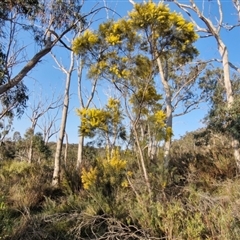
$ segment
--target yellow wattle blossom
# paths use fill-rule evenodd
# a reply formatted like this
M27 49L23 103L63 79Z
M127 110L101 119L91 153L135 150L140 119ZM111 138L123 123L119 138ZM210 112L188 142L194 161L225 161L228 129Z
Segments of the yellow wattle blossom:
M133 172L131 171L127 171L127 174L130 178L133 174Z
M84 169L83 169L81 178L82 180L83 185L84 189L88 190L89 189L96 184L97 176L98 173L97 168L93 168L91 167L89 171L87 171Z
M95 190L94 186L95 187L104 187L105 185L110 183L112 188L117 188L121 187L125 188L128 187L128 182L126 178L126 172L127 162L126 160L122 160L119 151L116 149L112 154L112 156L104 159L97 159L97 164L95 168L91 167L88 171L85 169L83 169L81 177L84 189L88 190L93 189L91 190ZM132 176L132 172L129 172L128 176Z
M108 108L115 109L119 108L120 102L118 99L113 98L109 98L107 105Z
M103 162L103 166L105 170L109 170L115 172L120 172L126 168L127 162L126 160L122 160L120 157L119 151L117 150L115 150L112 155L112 157L107 160L104 160Z
M109 68L111 69L109 69L111 73L115 74L118 78L121 78L121 75L117 65L113 65L113 66Z
M91 31L92 30L87 29L82 36L75 38L72 44L72 48L74 53L79 54L80 52L85 50L91 46L95 45L98 41L98 35Z
M129 70L125 69L121 72L122 77L125 78L129 78L131 76L131 72Z
M165 126L166 114L161 110L156 112L155 111L154 117L156 124L160 125L158 126L162 128Z
M109 44L114 45L118 44L122 41L120 41L120 37L121 36L117 35L110 34L110 35L106 37L106 40Z
M128 181L126 180L124 180L121 184L122 187L125 188L129 186Z
M108 127L107 122L110 117L111 117L109 112L103 109L91 108L87 109L83 108L84 109L77 109L77 113L80 117L81 118L80 133L81 134L85 136L89 136L88 133L92 134L95 129L100 129L106 131L107 131Z
M128 57L122 57L122 59L121 59L123 63L125 63L129 60Z

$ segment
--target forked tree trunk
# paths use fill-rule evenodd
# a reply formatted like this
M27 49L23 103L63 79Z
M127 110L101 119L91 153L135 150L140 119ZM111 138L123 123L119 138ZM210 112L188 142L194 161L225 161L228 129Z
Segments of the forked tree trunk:
M53 186L58 186L60 182L60 173L61 159L62 149L65 132L66 125L67 119L68 110L69 106L69 94L71 79L72 74L74 67L74 56L72 51L71 54L71 61L70 66L68 71L61 66L59 65L61 68L66 74L66 81L64 99L64 103L62 112L62 116L60 129L59 136L57 143L55 157L54 165L54 169L52 183Z
M153 196L152 195L151 187L148 175L146 166L145 164L143 152L140 144L139 139L138 133L135 125L133 125L133 132L134 134L137 147L140 157L140 161L143 172L144 177L146 184L149 195L149 196Z
M219 17L218 26L215 26L211 20L205 16L204 15L203 10L202 12L194 2L194 0L190 0L190 5L182 4L174 0L175 3L183 10L188 13L188 17L189 16L199 32L208 33L208 37L210 33L215 39L218 47L218 50L221 56L224 76L224 85L227 97L227 102L228 108L231 108L234 101L234 99L232 89L232 85L230 77L230 70L229 68L230 64L233 68L233 64L229 63L228 50L226 46L223 42L220 35L220 31L223 25L224 25L223 20L223 15L221 1L217 0L217 2L219 13ZM238 140L233 138L232 140L232 144L233 152L236 164L239 172L240 172L240 161L239 142ZM201 21L205 24L206 28L203 28L198 25L197 24L193 19L187 10L188 9L190 9L195 12L198 16ZM240 5L238 1L233 0L234 5L237 10L238 14L239 14ZM234 68L235 70L239 71L239 68Z

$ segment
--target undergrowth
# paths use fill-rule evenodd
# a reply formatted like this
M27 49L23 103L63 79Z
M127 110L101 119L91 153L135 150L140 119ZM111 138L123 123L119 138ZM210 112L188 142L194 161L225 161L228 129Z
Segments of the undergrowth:
M83 172L77 172L71 165L63 171L61 177L62 185L58 188L51 187L52 167L44 163L39 164L13 161L0 162L0 239L12 240L69 239L98 239L102 240L119 239L127 240L142 239L167 239L171 240L200 239L224 240L233 239L238 239L240 235L240 179L236 173L231 152L216 145L210 148L202 146L191 151L181 143L181 151L176 142L171 155L171 168L169 172L167 184L160 182L167 179L160 176L161 172L149 161L149 169L153 169L149 175L153 194L149 195L140 171L134 168L131 159L119 153L107 162L98 158L90 164L85 166Z

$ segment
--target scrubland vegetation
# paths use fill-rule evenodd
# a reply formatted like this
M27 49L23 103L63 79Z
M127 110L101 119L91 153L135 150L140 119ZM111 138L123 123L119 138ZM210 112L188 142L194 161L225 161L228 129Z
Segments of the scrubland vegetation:
M240 4L237 0L230 1L233 13L227 23L221 1L190 1L183 4L175 0L168 6L163 2L156 3L152 1L137 3L131 0L131 8L123 18L104 1L90 7L90 1L0 0L0 240L69 240L155 240L159 239L178 240L210 239L215 240L239 239L240 233L240 114L239 110L240 68L232 62L222 31L233 32L239 28ZM47 91L46 99L32 96L24 79L32 74L31 70L37 68L40 62L46 67L49 61L41 61L49 54L65 79L64 93L58 97ZM204 128L187 133L179 139L173 138L176 131L173 123L177 117L186 115L202 106L206 107ZM79 120L78 126L74 126L79 138L77 144L68 144L69 135L66 127L72 105L76 108L74 117ZM212 38L213 50L203 57L197 44L208 37ZM30 123L28 130L15 129L14 119L21 118L25 113ZM27 34L32 42L19 43L19 35ZM33 42L35 47L33 57L29 47ZM51 142L52 136L57 135L57 141ZM73 82L78 88L71 92ZM77 104L71 100L78 96ZM106 19L102 19L103 10L106 14ZM179 11L171 11L177 7Z
M174 141L171 156L169 174L165 174L159 163L163 160L161 148L156 158L147 163L149 177L152 188L152 195L149 194L133 153L129 151L119 150L114 152L113 156L109 159L102 149L85 149L84 154L86 164L81 172L75 170L75 160L70 154L66 165L62 165L61 178L61 184L58 188L51 187L51 183L53 167L51 159L31 163L10 159L1 160L0 176L1 180L0 225L1 239L145 239L237 239L240 233L239 222L240 218L239 207L240 181L234 161L228 139L220 135L214 138L206 145L203 138L194 137L196 133L189 133L179 140ZM70 145L68 153L76 153L78 146Z

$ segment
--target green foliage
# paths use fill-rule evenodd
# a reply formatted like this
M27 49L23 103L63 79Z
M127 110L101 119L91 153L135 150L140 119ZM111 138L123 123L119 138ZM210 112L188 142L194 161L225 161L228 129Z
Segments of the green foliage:
M38 155L38 160L40 160L42 158L47 160L48 159L51 157L52 153L49 146L44 143L46 142L44 142L42 133L36 133L33 137L33 146L36 151L35 155L36 154L38 153L39 157Z
M9 52L17 50L10 49L6 49L6 46L4 40L9 34L9 28L4 28L5 24L7 25L9 21L10 23L12 18L11 13L15 12L14 14L16 18L16 13L24 18L30 17L34 13L37 8L38 4L38 0L30 0L24 1L20 0L14 1L5 0L0 2L0 85L7 84L10 80L13 64L9 64L10 59L9 59ZM0 120L4 117L12 118L16 115L18 117L22 116L26 107L26 103L28 99L28 89L24 83L20 82L5 93L1 94L0 99L1 104L0 113Z
M217 68L217 69L210 70L206 71L205 75L201 77L201 82L200 86L208 96L209 103L211 104L210 110L205 118L205 122L207 125L209 131L213 131L216 133L224 134L229 137L234 137L232 138L240 140L240 116L239 107L240 100L239 96L240 86L240 79L238 75L232 75L232 83L231 81L232 86L234 101L230 107L226 101L226 94L224 86L224 78L222 70Z
M49 189L52 175L52 169L46 166L30 164L23 162L0 162L1 191L0 210L0 235L13 239L18 235L18 239L40 239L44 237L48 239L62 238L67 239L88 239L94 237L112 236L113 232L126 238L135 234L135 239L157 238L176 239L237 239L240 231L239 223L240 216L238 212L240 195L239 180L234 174L231 151L227 138L217 138L212 136L207 145L196 146L195 142L200 140L195 138L192 132L180 140L174 142L170 172L172 177L163 188L158 167L153 163L149 164L149 177L154 186L152 199L149 197L132 151L123 151L117 150L112 153L96 149L97 156L85 168L82 172L82 183L84 188L73 191L68 191L70 174L74 174L74 168L69 168L69 173L64 173L64 179L61 189ZM72 177L72 181L79 181L79 178ZM106 157L102 157L104 152Z
M27 151L29 151L30 146L32 146L33 154L33 160L36 161L40 162L42 159L47 160L52 156L52 151L49 145L48 145L44 142L42 133L38 132L34 134L32 128L28 128L30 129L27 129L24 135L24 138L17 136L17 141L15 141L15 148L16 156L22 157L25 158L24 161L27 157Z
M138 89L132 95L129 101L132 105L133 103L133 110L137 115L140 111L143 115L148 115L160 108L161 108L161 103L160 105L159 101L162 100L162 95L158 94L154 85L150 84L143 85L142 83L139 83L143 86L138 86Z
M21 211L27 208L32 208L36 207L42 199L44 190L46 188L50 175L48 166L42 166L40 169L40 165L29 164L25 162L12 161L4 165L4 166L1 170L1 179L3 184L5 184L1 186L1 191L5 194L6 198L6 203L7 201L9 207L17 209Z
M11 10L15 9L21 14L27 16L31 16L37 8L39 3L38 0L3 0L2 2L1 0L0 7L1 10L0 15L0 19L4 16L8 14Z

